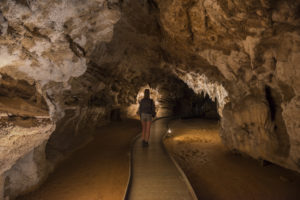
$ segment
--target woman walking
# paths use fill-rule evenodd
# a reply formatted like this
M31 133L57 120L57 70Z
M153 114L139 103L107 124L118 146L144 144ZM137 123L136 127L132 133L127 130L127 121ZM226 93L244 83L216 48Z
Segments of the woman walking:
M140 115L142 126L142 143L145 148L146 146L147 148L150 135L150 131L152 120L153 116L154 118L156 114L155 110L155 106L154 102L150 97L150 93L149 89L145 89L144 93L144 97L140 102L138 113Z

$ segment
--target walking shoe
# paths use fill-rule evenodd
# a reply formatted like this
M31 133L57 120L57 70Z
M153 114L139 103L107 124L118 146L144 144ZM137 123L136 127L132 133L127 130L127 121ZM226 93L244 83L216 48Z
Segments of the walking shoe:
M148 142L144 141L143 146L144 147L148 147Z
M143 140L143 144L142 142L143 146L143 147L147 147L148 146L148 142L147 142Z

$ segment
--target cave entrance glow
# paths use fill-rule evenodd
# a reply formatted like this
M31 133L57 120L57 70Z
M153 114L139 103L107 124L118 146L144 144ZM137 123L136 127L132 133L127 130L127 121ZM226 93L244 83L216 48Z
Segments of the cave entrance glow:
M160 93L158 88L152 88L147 84L139 89L138 94L137 94L135 103L130 105L127 109L127 115L130 117L135 118L139 117L137 116L137 112L140 100L142 99L144 95L144 91L145 89L149 89L150 91L150 96L153 100L156 106L157 114L157 116L161 116L162 112L161 114L162 110L160 104L160 100L162 95Z

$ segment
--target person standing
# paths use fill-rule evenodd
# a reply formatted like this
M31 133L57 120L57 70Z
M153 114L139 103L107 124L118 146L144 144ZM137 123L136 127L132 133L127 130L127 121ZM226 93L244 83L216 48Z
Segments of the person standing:
M139 102L139 106L138 113L140 116L141 121L142 125L142 143L145 148L146 146L147 148L150 135L150 131L152 120L156 115L155 106L154 102L150 97L150 91L149 89L145 89L144 92L144 98Z

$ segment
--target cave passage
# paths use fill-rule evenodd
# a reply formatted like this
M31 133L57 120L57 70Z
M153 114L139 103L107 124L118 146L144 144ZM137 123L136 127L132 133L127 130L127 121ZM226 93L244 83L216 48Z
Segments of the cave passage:
M156 149L162 152L162 140L169 151L160 154L165 156L170 154L177 171L170 165L175 175L180 174L189 190L194 189L198 199L300 199L299 192L295 191L299 183L300 161L300 19L300 0L97 0L0 0L0 200L27 199L121 199L128 197L127 189L134 177L131 161L136 149L147 156L147 150L139 146L140 123L137 110L145 88L149 89L157 109L157 117L169 117L170 125L163 118L153 124L153 136L159 135L148 148L149 152ZM172 193L178 189L165 189ZM164 180L163 175L159 174L158 179ZM157 186L156 191L165 193ZM159 140L166 133L166 138Z
M136 120L126 120L117 116L112 124L99 127L95 134L95 139L83 148L75 152L54 171L47 180L38 190L16 199L24 200L53 199L128 199L206 199L285 199L297 199L300 194L298 188L300 181L300 175L272 164L265 167L251 158L230 152L222 143L218 132L220 131L219 122L220 118L217 112L217 103L203 95L197 95L187 102L189 90L185 91L181 100L168 101L158 93L155 89L151 89L153 98L161 105L160 109L172 109L161 113L174 116L159 119L153 124L151 129L150 146L146 148L142 146L140 135L140 122ZM180 169L176 168L167 152L174 158ZM140 89L142 92L147 86ZM130 153L131 160L127 157ZM277 193L272 192L276 188ZM138 94L137 99L142 97ZM117 115L115 110L113 115Z
M148 148L143 147L140 137L140 122L133 120L124 120L99 128L94 140L83 148L77 151L54 171L43 185L36 191L17 199L23 200L54 199L119 199L143 199L197 199L277 199L297 199L300 194L298 188L300 181L300 175L272 164L264 167L257 161L231 152L221 143L218 120L195 117L186 117L186 112L184 117L180 117L175 120L169 118L158 120L152 125L150 143ZM163 147L162 138L165 134L164 142L168 151L175 159L185 174L183 179ZM130 143L137 136L132 147L132 162L128 157L130 151Z
M166 118L155 121L151 129L151 135L150 144L147 148L143 147L141 138L137 139L134 144L132 151L132 162L131 179L127 195L127 199L133 200L146 199L152 199L179 200L183 199L190 200L197 199L192 188L190 186L188 181L184 175L180 174L180 171L176 167L163 147L162 140L167 130L167 126L169 119Z

